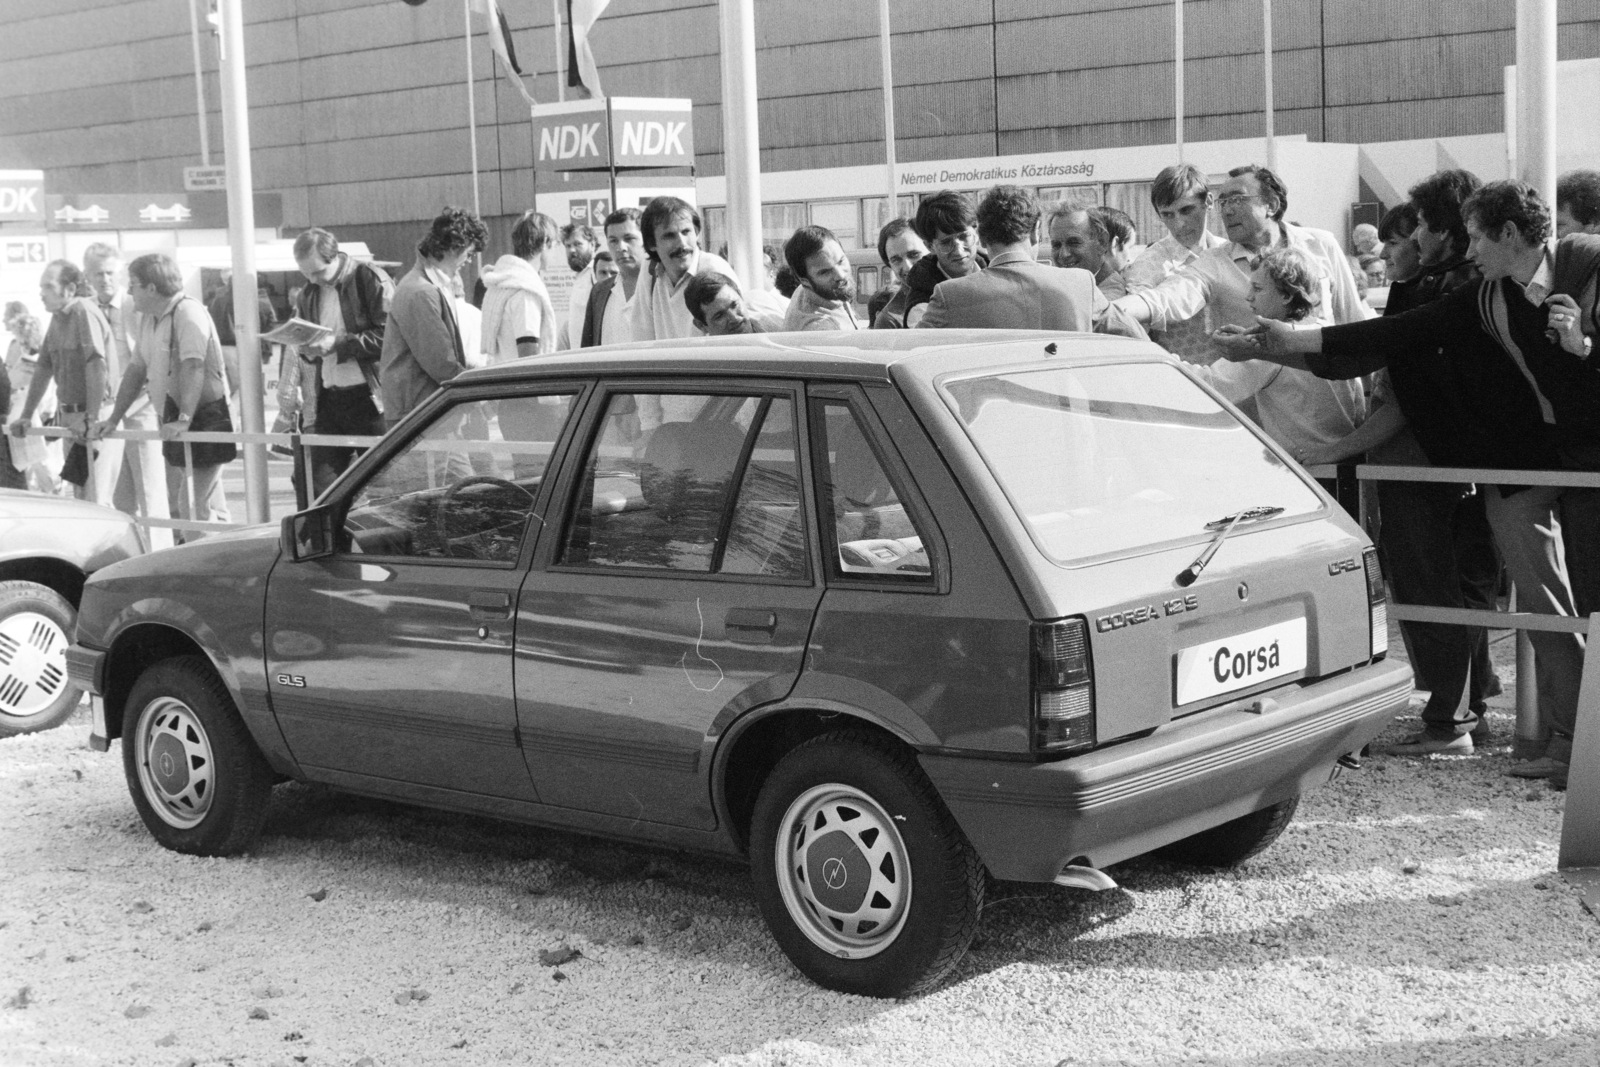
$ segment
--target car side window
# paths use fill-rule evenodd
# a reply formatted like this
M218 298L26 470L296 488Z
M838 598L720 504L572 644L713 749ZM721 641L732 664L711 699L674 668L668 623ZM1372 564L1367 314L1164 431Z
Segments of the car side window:
M793 402L785 397L748 395L616 394L610 397L583 467L583 479L560 562L585 566L646 568L695 573L730 573L802 578L806 572L806 552L799 496L798 459Z
M922 532L902 501L902 495L851 405L843 400L822 400L817 403L822 418L814 420L821 433L819 468L825 528L831 526L835 543L834 576L844 578L859 577L914 582L932 582L932 568Z
M574 394L469 400L450 406L364 483L347 509L343 526L349 552L375 555L513 563L521 552L536 497L554 447L572 410Z

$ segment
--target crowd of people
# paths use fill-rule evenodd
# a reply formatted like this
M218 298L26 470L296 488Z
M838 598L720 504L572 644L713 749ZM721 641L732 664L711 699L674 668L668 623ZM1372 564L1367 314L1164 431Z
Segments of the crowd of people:
M465 300L460 269L488 246L488 228L471 212L449 207L434 219L399 281L341 251L334 234L316 227L297 236L293 255L306 283L293 296L294 316L325 328L318 340L284 350L279 376L279 408L310 434L376 436L464 369L568 349L633 341L805 330L1000 328L1097 331L1155 340L1306 465L1370 462L1499 470L1600 470L1600 379L1591 363L1592 338L1600 329L1600 173L1575 171L1560 180L1554 214L1531 187L1513 180L1484 184L1465 170L1442 170L1419 183L1375 226L1356 227L1347 250L1333 233L1289 222L1289 189L1268 167L1240 165L1215 189L1197 167L1178 163L1155 176L1150 200L1166 231L1140 250L1133 220L1116 208L1039 200L1028 189L1000 184L976 196L940 190L880 229L876 251L893 278L858 315L854 271L840 239L826 228L807 224L764 252L763 277L746 285L725 259L701 247L702 217L691 203L669 195L606 215L599 233L528 210L512 227L510 249L479 271L476 298ZM165 254L142 255L127 265L128 295L119 292L120 255L98 243L77 263L52 261L40 281L49 329L18 304L5 312L13 340L0 393L11 428L0 484L53 491L63 478L81 495L149 515L228 521L218 473L235 446L109 440L108 429L229 429L231 302L218 315L184 294L177 265ZM1441 607L1492 608L1508 573L1527 611L1577 616L1600 606L1600 490L1379 481L1377 539L1399 601ZM1427 700L1421 732L1392 749L1399 754L1462 753L1487 740L1486 700L1497 688L1482 628L1406 622L1405 638ZM1565 785L1582 658L1580 635L1533 631L1540 709L1551 736L1543 756L1515 764L1510 773ZM353 447L315 447L308 463L312 492L319 495L359 454ZM557 255L576 273L567 311L557 312L544 278ZM20 432L42 417L73 432L66 448ZM1363 298L1369 287L1389 286L1382 317ZM1328 484L1352 510L1351 484Z

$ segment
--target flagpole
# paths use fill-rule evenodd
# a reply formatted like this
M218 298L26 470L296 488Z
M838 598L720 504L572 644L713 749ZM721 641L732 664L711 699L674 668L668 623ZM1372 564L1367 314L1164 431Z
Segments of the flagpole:
M474 214L482 217L480 204L477 136L475 116L475 91L473 69L471 15L470 0L463 0L466 54L467 95Z
M888 192L885 219L898 218L897 181L897 159L896 154L889 0L880 0L879 12L880 32L880 45L885 126L886 168L886 177Z
M564 92L566 79L564 73L565 51L561 35L560 0L551 0L552 4L553 28L556 50L556 81L558 93L558 101L564 101Z

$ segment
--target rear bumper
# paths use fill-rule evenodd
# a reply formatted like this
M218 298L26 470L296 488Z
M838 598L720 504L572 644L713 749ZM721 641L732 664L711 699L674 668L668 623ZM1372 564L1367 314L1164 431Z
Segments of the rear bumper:
M1406 704L1413 687L1410 666L1390 660L1303 687L1288 687L1171 722L1145 738L1053 763L1030 764L930 755L921 756L922 766L993 875L1006 880L1051 881L1069 860L1102 868L1288 799L1329 779L1339 756L1357 750L1380 733ZM1260 698L1277 703L1263 712L1249 710Z

